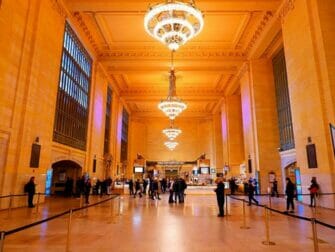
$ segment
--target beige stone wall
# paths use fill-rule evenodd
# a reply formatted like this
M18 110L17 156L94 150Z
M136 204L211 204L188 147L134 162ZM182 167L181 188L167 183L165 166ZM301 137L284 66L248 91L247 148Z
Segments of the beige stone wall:
M334 156L331 144L329 129L329 122L334 123L334 105L333 101L334 97L332 77L331 69L333 68L334 60L330 58L334 51L330 46L334 38L332 29L333 21L331 17L335 7L328 1L315 1L297 0L293 9L286 16L283 23L283 34L288 76L289 90L290 96L297 157L297 165L301 170L302 176L303 192L308 192L307 187L309 186L311 177L316 176L320 183L322 192L330 192L334 191ZM306 150L307 137L311 137L312 141L316 146L317 157L318 165L318 169L308 169ZM334 202L328 198L320 201L323 206L334 207Z
M0 47L1 58L0 63L0 115L1 119L0 124L0 194L23 193L23 186L32 174L36 177L37 191L44 192L45 188L45 172L52 167L52 163L62 160L71 160L82 166L84 171L89 172L92 177L103 178L105 171L103 161L103 150L107 85L113 85L101 67L96 61L94 51L81 30L73 20L71 16L68 16L70 23L94 60L94 66L92 70L91 96L87 143L87 151L78 150L52 141L53 127L61 57L66 10L58 7L56 1L44 0L24 0L20 1L3 1L0 13L1 32ZM119 130L120 104L119 94L115 92L113 102L113 116L111 138L111 150L113 157L113 171L119 159L115 158L118 151L117 138ZM40 164L38 169L29 168L31 146L37 136L40 140L41 148ZM94 155L96 155L97 163L97 172L92 175L92 166ZM16 205L25 204L25 199L13 203Z
M214 130L213 117L205 119L193 118L183 118L181 117L176 120L175 125L181 129L182 133L176 140L179 144L174 151L171 151L165 147L164 143L167 139L162 132L163 129L169 126L169 122L167 118L132 118L130 131L131 133L131 163L136 157L136 153L142 154L147 160L156 161L168 161L172 160L181 161L191 161L195 160L204 152L211 161L211 167L217 167L216 151L219 154L221 150L215 151ZM130 167L128 173L132 173L132 162Z
M252 162L252 172L251 176L255 177L255 172L259 170L260 176L260 183L262 192L266 192L269 185L269 172L275 172L278 177L281 177L280 158L278 151L279 143L279 135L277 117L275 94L273 75L271 61L264 59L250 61L249 69L241 80L241 89L242 103L245 152L245 160L248 160L248 154ZM282 186L280 182L279 188Z
M222 119L223 131L222 135L224 144L224 161L230 168L229 176L236 176L240 174L240 165L245 162L243 137L242 122L241 99L240 95L227 96L224 102L221 109L222 113Z

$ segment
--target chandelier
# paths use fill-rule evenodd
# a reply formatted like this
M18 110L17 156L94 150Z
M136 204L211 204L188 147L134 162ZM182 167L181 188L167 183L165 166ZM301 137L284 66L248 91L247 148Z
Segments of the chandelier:
M168 96L165 100L161 101L158 105L158 108L164 112L166 116L167 116L171 119L169 120L174 120L181 112L187 108L187 107L186 103L185 103L177 97L176 92L176 77L174 73L173 60L173 52L172 50L171 57L171 67L169 79L169 91Z
M165 146L171 150L171 151L175 149L178 144L178 142L170 141L166 141L164 144Z
M182 131L179 129L174 127L173 125L173 121L172 121L169 128L167 128L162 131L171 141L175 139Z
M146 14L144 20L144 26L147 33L156 39L167 45L170 50L177 50L179 46L185 44L189 40L200 33L204 24L202 12L195 7L194 1L190 1L191 3L173 0L168 0L164 3L162 3L152 6Z

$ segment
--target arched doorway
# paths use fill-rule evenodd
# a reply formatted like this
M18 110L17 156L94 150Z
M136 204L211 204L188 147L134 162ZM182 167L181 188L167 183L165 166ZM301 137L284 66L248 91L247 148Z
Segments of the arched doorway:
M50 179L51 181L51 193L60 195L71 196L75 191L76 182L80 177L82 173L82 167L78 164L77 163L70 160L64 160L56 162L52 166L52 175Z
M300 194L302 193L301 180L301 176L299 167L296 166L296 162L294 162L285 167L285 176L286 178L290 178L291 180L296 186L298 197L296 198L300 201L302 200L302 196Z

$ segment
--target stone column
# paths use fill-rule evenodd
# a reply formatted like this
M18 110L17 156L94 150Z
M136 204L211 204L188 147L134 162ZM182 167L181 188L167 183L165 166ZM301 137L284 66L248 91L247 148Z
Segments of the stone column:
M253 60L247 63L245 72L240 80L241 84L241 93L242 111L245 153L245 160L251 159L252 171L250 175L254 177L258 171L260 175L260 184L262 193L266 192L269 185L269 172L275 172L277 177L281 177L280 158L278 153L279 141L278 121L277 116L275 94L272 66L271 61L267 59L260 59L258 60Z
M242 128L241 95L233 95L225 98L224 104L223 104L221 109L222 119L221 117L222 125L223 154L223 164L229 165L230 169L230 176L236 176L240 174L240 166L244 161L243 133Z
M283 17L282 24L282 29L287 66L288 82L291 103L293 127L295 138L297 161L297 166L301 168L303 192L306 193L312 176L316 176L319 183L320 183L322 192L333 192L335 188L334 153L332 146L329 127L329 123L335 123L334 109L335 81L335 61L334 63L335 49L332 44L335 38L334 25L335 6L332 0L297 0L290 3L290 7ZM307 140L309 136L316 147L316 154L318 167L313 169L308 168L308 164L306 150ZM327 207L334 207L334 199L330 200L330 197L323 197L320 204ZM304 200L308 203L308 198Z

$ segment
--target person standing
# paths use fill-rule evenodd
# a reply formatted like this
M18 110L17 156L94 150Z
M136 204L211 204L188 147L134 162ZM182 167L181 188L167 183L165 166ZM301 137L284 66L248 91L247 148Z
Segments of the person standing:
M319 186L316 180L316 177L312 177L311 184L309 188L308 189L310 192L310 207L316 207L316 197L318 193L319 189Z
M217 187L215 190L216 195L217 199L217 201L219 209L219 214L216 216L220 217L224 217L224 185L223 181L221 177L220 177L216 179Z
M148 183L147 179L145 178L143 181L143 194L146 194Z
M270 196L275 196L276 194L276 197L279 197L278 188L278 181L277 183L276 179L274 179L272 189L272 195Z
M289 179L291 178L286 178L286 183L287 181L285 193L287 198L286 211L287 214L289 211L290 205L292 210L291 209L290 213L294 213L294 200L293 202L295 195L295 184Z
M249 201L248 205L250 206L251 205L251 201L254 201L256 204L257 205L260 203L254 198L255 188L252 182L252 180L249 180L248 187L247 186L248 190L248 197Z
M129 186L129 194L132 195L134 194L134 188L133 181L134 180L130 179L128 184Z
M174 181L171 179L170 178L169 185L169 189L168 187L170 195L169 196L169 201L167 202L171 203L174 203L173 194L174 196L174 188L173 190L174 186Z
M28 206L29 208L33 208L34 207L33 203L33 199L35 192L35 188L36 186L34 180L35 182L35 178L34 176L30 178L29 182L25 185L24 190L27 194L28 192Z
M90 181L89 177L85 183L84 189L85 199L85 204L89 204L89 197L92 185L91 184L91 179Z

